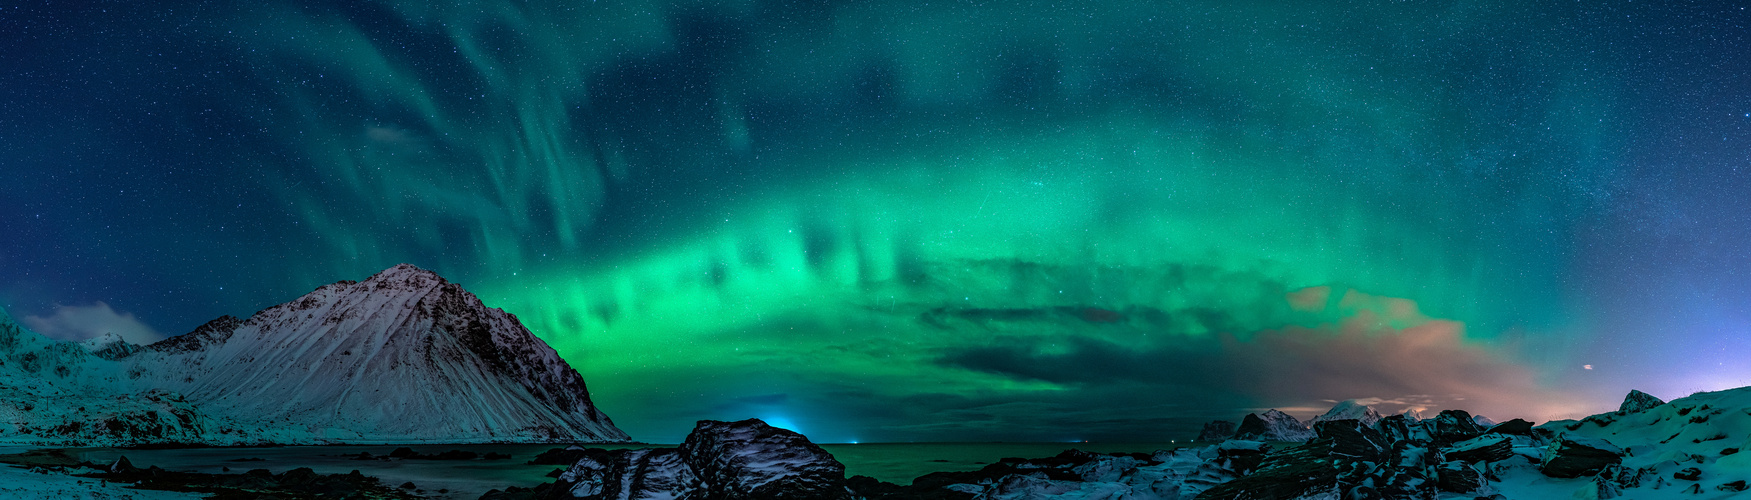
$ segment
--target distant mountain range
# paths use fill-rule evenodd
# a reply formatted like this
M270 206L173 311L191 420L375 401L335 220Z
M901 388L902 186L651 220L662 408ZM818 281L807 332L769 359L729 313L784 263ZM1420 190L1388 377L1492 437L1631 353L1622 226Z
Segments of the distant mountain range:
M0 442L52 445L121 445L159 443L241 444L562 442L613 442L629 440L590 400L582 377L508 312L484 306L476 296L428 271L403 263L360 282L344 281L327 285L290 302L265 309L245 319L221 316L189 333L144 346L131 345L112 335L79 343L49 341L0 315L0 402Z

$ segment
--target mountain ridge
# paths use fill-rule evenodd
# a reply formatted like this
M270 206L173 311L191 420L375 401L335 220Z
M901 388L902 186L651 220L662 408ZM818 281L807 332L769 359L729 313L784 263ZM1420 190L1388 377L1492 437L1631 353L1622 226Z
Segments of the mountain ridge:
M62 369L84 381L77 392L139 394L157 391L176 396L215 422L198 439L209 443L546 442L609 442L630 440L591 401L583 378L547 344L532 334L510 313L486 306L470 292L432 272L403 263L360 281L341 281L322 286L291 301L265 308L244 319L223 315L187 333L143 346L105 348L115 359L72 359ZM60 425L28 425L30 429L56 428Z

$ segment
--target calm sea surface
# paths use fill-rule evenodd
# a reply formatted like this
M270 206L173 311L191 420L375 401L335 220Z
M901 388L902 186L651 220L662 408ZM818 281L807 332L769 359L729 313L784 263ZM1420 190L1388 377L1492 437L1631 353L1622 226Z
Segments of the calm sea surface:
M266 469L275 473L306 466L322 474L345 473L355 469L395 486L410 481L426 494L443 499L474 499L487 490L516 486L527 487L554 480L545 475L562 466L525 464L537 454L556 445L410 445L416 452L434 454L449 450L467 450L483 455L490 452L512 455L508 460L443 461L439 460L351 460L344 456L365 452L384 456L398 446L373 445L365 446L299 446L251 448L143 449L81 448L67 450L83 460L107 464L124 455L137 467L156 466L171 470L216 473L238 473L253 469ZM909 484L912 479L930 472L974 470L1006 457L1038 458L1052 456L1071 448L1100 452L1147 452L1178 447L1185 444L1161 443L901 443L893 444L831 444L821 445L847 466L847 476L865 475L900 484ZM675 446L646 444L642 445L589 445L607 449Z

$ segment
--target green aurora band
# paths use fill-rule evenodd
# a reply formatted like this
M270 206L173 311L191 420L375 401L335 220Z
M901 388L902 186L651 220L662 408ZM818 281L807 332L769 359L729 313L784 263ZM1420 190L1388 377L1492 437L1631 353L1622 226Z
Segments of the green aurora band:
M698 418L764 417L806 431L818 441L1164 439L1184 437L1200 422L1268 406L1309 409L1328 399L1383 398L1387 407L1438 406L1463 398L1489 412L1538 401L1533 418L1570 410L1548 393L1577 328L1559 280L1573 249L1563 235L1598 201L1614 152L1612 61L1590 55L1595 35L1584 7L1499 3L1292 5L1279 2L760 2L462 2L266 3L201 14L219 23L191 41L233 51L248 71L216 99L265 142L246 161L309 237L263 280L282 293L408 261L438 271L517 316L582 371L598 403L637 439L672 443ZM1472 364L1413 375L1383 368L1367 374L1390 381L1286 388L1262 373L1283 367L1281 378L1334 369L1330 363L1378 364L1379 346L1426 329L1454 332L1398 354L1437 365L1446 357ZM1462 368L1497 370L1506 375L1463 388L1430 380L1470 374ZM1330 354L1329 360L1297 365L1298 352Z

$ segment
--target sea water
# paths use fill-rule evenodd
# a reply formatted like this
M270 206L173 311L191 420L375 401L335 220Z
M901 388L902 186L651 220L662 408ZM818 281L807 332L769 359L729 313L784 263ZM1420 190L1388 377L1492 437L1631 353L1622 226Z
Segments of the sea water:
M419 445L406 445L421 454L435 454L451 450L506 454L512 458L500 460L355 460L349 457L368 452L375 456L387 455L399 445L154 449L78 448L65 450L80 460L108 464L125 455L136 467L155 466L169 470L210 473L240 473L253 469L265 469L276 474L304 466L322 474L343 474L354 470L381 479L386 485L397 486L411 482L423 494L436 499L476 499L485 491L513 486L528 487L555 480L547 475L563 465L527 465L537 454L560 445ZM973 471L1007 457L1032 458L1050 457L1069 449L1099 452L1148 452L1185 446L1177 443L885 443L877 444L825 444L821 446L846 466L846 476L863 475L903 485L922 475L940 471ZM583 445L609 449L676 446L656 444Z

